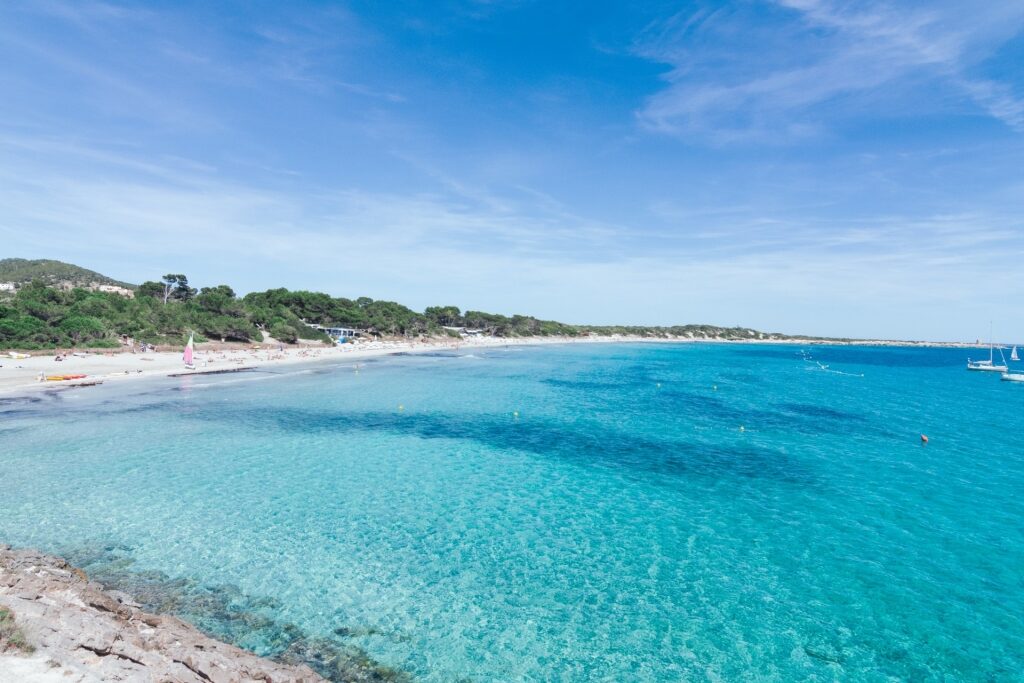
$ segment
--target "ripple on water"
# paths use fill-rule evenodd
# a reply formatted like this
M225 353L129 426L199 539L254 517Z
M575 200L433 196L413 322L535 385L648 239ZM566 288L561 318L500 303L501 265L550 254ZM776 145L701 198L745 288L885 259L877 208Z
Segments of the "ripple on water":
M200 391L190 379L98 387L67 397L41 395L36 402L0 402L0 540L72 556L155 605L179 612L225 638L264 653L304 658L322 668L364 657L429 682L534 680L1013 681L1024 668L1024 597L1018 568L1024 565L1024 414L1014 409L1020 389L964 370L960 350L809 349L817 360L856 377L809 371L798 347L689 346L587 346L487 352L496 358L410 357L275 376L276 382L210 382Z
M281 611L281 601L270 597L251 597L232 584L210 586L191 578L173 578L161 571L135 569L130 547L99 545L66 550L66 559L83 569L91 579L100 583L107 589L121 591L129 595L148 611L173 615L188 621L210 636L282 662L306 664L330 681L360 683L378 682L409 683L414 679L409 674L377 662L350 640L370 636L401 638L400 634L390 634L371 627L345 626L336 628L332 637L311 636L294 624L280 621L275 615Z

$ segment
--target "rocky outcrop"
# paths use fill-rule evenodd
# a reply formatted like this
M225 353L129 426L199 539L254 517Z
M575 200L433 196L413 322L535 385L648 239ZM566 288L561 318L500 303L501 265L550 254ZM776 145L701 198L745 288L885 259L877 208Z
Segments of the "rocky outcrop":
M29 550L15 550L0 545L0 607L10 610L27 643L36 649L32 659L45 658L47 665L62 672L62 680L101 681L150 681L157 683L237 683L255 681L266 683L313 683L325 680L307 666L280 664L210 638L179 619L145 612L125 594L107 590L62 559Z

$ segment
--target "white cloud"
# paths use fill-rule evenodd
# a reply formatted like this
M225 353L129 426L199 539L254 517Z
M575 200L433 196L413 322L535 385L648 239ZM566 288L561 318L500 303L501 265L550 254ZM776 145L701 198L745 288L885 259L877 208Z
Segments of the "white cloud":
M7 139L0 147L0 235L4 255L62 258L136 282L170 271L185 271L199 286L225 282L242 291L277 286L316 288L340 295L395 299L418 308L443 301L467 308L526 313L579 322L673 323L702 321L824 334L944 337L952 325L937 313L955 306L992 318L1013 310L1014 265L1024 254L1014 238L1020 229L1014 218L979 212L916 218L897 215L842 221L826 217L759 216L754 208L725 212L686 211L659 204L666 231L645 233L644 243L632 241L642 227L604 224L574 216L552 199L542 212L509 196L494 205L492 192L449 177L453 192L391 193L309 187L301 193L225 180L187 160L140 161L129 155L77 145ZM957 322L972 331L987 318ZM713 231L714 239L701 239L700 231Z
M285 22L261 13L262 38L235 24L228 32L214 20L201 32L195 14L170 12L167 30L149 14L123 16L83 4L83 14L58 21L76 41L50 41L48 30L20 31L21 13L0 30L25 61L5 85L14 94L0 124L0 256L59 257L132 281L184 270L199 285L227 282L241 291L282 285L394 299L416 307L441 303L585 322L709 322L828 334L948 337L951 330L970 331L1002 316L1024 321L1013 278L1021 258L1020 190L1013 146L951 138L936 158L901 158L921 151L865 146L865 159L815 153L798 158L754 148L688 155L665 139L631 141L600 154L582 153L571 144L515 145L533 136L534 122L513 113L503 125L468 136L423 107L388 107L392 88L374 67L372 36L352 50L361 33L350 16L320 21L282 10ZM646 125L673 134L723 140L808 137L828 129L838 111L857 112L942 85L945 105L983 111L1011 124L1022 115L1018 92L979 66L1021 23L1013 9L984 7L964 18L948 7L907 10L891 5L794 2L772 5L772 21L759 24L740 5L675 18L648 31L640 52L672 67L665 89L649 101L641 116ZM143 48L138 63L90 47L109 36ZM564 124L602 148L618 133L569 118ZM339 90L359 92L365 77L367 98L322 98ZM50 76L76 86L66 92L50 84Z
M670 65L666 87L649 99L637 116L648 129L694 139L706 138L716 142L787 140L819 134L823 125L845 113L862 111L856 101L894 86L900 93L922 93L929 87L945 88L1016 130L1024 130L1024 93L1015 91L1015 85L977 75L978 66L1024 25L1024 6L1019 3L935 3L922 8L884 2L837 2L833 0L778 0L779 9L767 11L771 19L746 13L704 12L677 18L651 29L638 46L641 55ZM917 107L941 106L917 100ZM883 104L880 114L889 115Z

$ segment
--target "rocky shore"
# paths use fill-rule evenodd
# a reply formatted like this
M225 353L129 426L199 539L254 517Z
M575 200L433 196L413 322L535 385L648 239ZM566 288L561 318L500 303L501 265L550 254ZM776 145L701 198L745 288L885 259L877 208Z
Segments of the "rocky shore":
M255 681L267 683L312 683L326 680L305 665L280 664L210 638L176 617L147 613L126 594L108 590L60 558L29 550L16 550L0 545L0 681L90 683L101 681L130 681L162 683L237 683Z

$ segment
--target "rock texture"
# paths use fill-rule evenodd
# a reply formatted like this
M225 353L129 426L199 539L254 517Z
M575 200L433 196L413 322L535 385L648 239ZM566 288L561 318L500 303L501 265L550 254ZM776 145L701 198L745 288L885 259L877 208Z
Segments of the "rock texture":
M176 617L147 614L125 594L108 591L62 559L29 550L15 550L0 545L0 606L11 611L26 639L36 650L30 659L37 664L42 659L65 681L121 681L165 683L238 683L256 681L267 683L318 683L325 680L306 666L280 664L210 638Z

